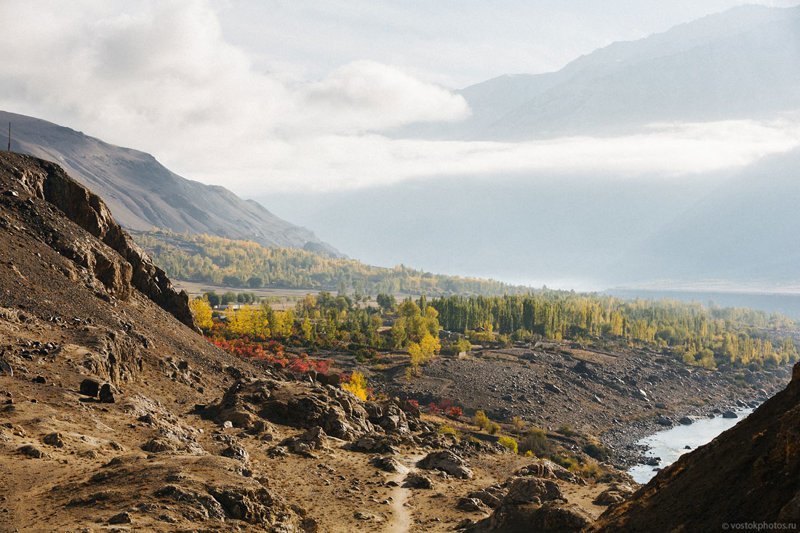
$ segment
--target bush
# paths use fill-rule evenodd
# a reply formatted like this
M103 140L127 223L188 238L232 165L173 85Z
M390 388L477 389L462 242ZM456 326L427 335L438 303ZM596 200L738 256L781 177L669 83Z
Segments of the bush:
M548 454L551 450L546 433L543 429L535 427L529 430L520 442L520 448L524 453L529 451L536 456L543 456Z
M583 447L583 451L588 455L596 460L603 461L607 460L609 455L608 451L605 447L600 444L594 443L589 443Z
M565 436L572 437L572 436L576 436L578 433L575 429L568 425L563 425L559 427L558 432Z
M516 454L518 451L518 442L514 438L507 436L501 436L498 441L499 444Z
M477 410L473 418L473 423L479 428L483 430L488 430L489 426L490 426L491 422L486 414L483 410Z
M520 432L524 431L525 428L527 424L526 423L523 419L518 416L514 416L513 418L512 416L512 425L514 429Z
M487 430L491 435L493 435L497 434L500 430L501 429L500 425L494 422L490 422L488 427Z
M439 433L445 435L451 435L455 437L459 436L458 435L458 431L454 428L452 426L446 425L441 425L438 430Z

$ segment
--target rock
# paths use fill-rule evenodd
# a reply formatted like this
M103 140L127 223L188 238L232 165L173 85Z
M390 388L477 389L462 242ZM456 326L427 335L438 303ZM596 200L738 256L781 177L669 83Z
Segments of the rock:
M350 445L350 449L363 452L370 453L397 454L397 451L385 435L373 434L369 434L361 437L355 442Z
M658 466L661 462L661 458L659 457L651 457L646 460L644 464L648 465L649 466Z
M253 524L274 524L277 514L275 507L283 511L270 491L262 487L257 489L241 487L226 487L209 489L209 493L219 502L228 518L244 521Z
M317 426L309 429L299 436L289 438L285 440L280 444L290 451L301 456L313 457L312 451L322 449L326 447L326 440L327 436L321 427Z
M132 523L132 518L128 512L122 512L111 517L108 521L109 524L128 524Z
M32 445L25 445L18 448L17 452L32 458L41 458L45 456L44 452Z
M529 465L523 467L517 470L514 475L520 477L530 476L549 479L558 479L573 483L580 483L580 478L565 468L547 459L540 459Z
M355 511L353 516L358 520L367 521L374 521L378 522L383 521L383 518L377 515L363 510Z
M680 417L679 423L683 425L690 425L694 422L693 421L690 417L686 416L685 416L681 418Z
M433 484L430 478L426 476L419 473L410 473L405 479L402 486L407 488L422 489L433 489Z
M46 379L44 376L39 375L39 376L34 377L32 380L33 383L42 384L46 384L47 380Z
M634 490L630 485L623 483L614 483L596 497L593 503L606 506L614 505L622 502L633 494Z
M501 531L505 533L556 532L576 532L586 530L592 522L591 518L575 505L564 505L553 502L548 502L540 506L525 504L521 505L503 504L489 517L466 529L470 532L487 532Z
M177 451L177 445L170 440L162 437L156 437L150 439L141 446L141 450L152 453L172 453Z
M0 357L0 375L5 375L13 377L14 373L12 366L7 362L4 358Z
M206 494L199 493L174 485L167 485L156 491L154 496L192 507L199 517L197 518L206 519L224 520L227 517L225 511L220 503L214 498Z
M683 447L685 448L683 449L687 450L691 450L692 448L691 446L687 445Z
M402 465L396 460L390 456L379 456L372 459L371 462L373 465L382 470L388 472L400 472L402 469Z
M467 497L463 497L459 499L457 504L457 508L464 511L471 512L482 512L485 510L485 506L483 504L480 499Z
M81 394L91 397L97 397L100 389L100 382L94 379L90 378L85 378L80 384L79 390Z
M238 444L233 443L226 448L221 451L219 455L237 460L243 462L248 462L250 458L249 454L245 448Z
M666 404L662 402L657 402L654 404L657 409L666 409Z
M509 487L508 492L503 500L503 504L509 504L540 503L548 501L561 500L565 500L557 484L550 480L528 477L530 478L514 478Z
M108 383L104 383L101 387L99 391L99 399L101 403L115 403L115 398L112 389L111 385Z
M733 419L738 418L738 414L731 410L728 410L723 412L722 417L728 419Z
M417 464L421 468L431 470L435 469L443 471L452 476L463 479L471 479L473 475L472 471L467 467L465 461L453 452L448 450L430 453Z
M491 493L487 490L482 490L480 491L475 491L468 494L468 498L475 498L479 500L488 507L493 509L498 507L501 503L501 498Z
M667 426L668 427L673 425L673 423L671 419L663 415L661 415L656 419L656 423L663 426Z
M64 442L61 434L57 432L53 432L44 436L42 440L44 444L46 444L55 447L60 448L64 447Z
M549 391L557 394L561 394L564 392L559 387L549 382L544 383L544 388Z

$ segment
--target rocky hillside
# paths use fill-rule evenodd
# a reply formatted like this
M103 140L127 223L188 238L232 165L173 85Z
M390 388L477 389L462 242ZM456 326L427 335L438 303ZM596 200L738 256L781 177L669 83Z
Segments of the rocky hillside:
M166 229L180 233L204 233L227 238L251 240L266 246L301 248L326 254L339 255L334 249L321 241L309 230L292 224L276 216L255 201L242 199L223 187L206 185L178 176L163 166L150 154L112 145L74 130L31 117L0 111L0 124L12 123L12 147L14 151L30 154L59 164L74 178L104 199L117 221L126 228L137 230ZM8 141L5 126L0 133L0 142L4 147Z
M607 511L596 526L598 531L713 531L735 523L800 523L800 365L796 365L788 388L766 402L746 419L708 444L685 456L661 472L628 501Z
M294 374L235 357L214 347L192 329L184 295L173 292L168 279L133 246L100 199L69 178L58 166L27 156L0 153L0 480L0 531L132 530L397 531L444 531L456 528L502 529L536 519L554 530L587 526L608 504L592 503L614 477L591 483L549 461L512 454L493 440L459 438L439 431L439 422L421 413L413 403L387 397L365 402L338 386L339 375Z

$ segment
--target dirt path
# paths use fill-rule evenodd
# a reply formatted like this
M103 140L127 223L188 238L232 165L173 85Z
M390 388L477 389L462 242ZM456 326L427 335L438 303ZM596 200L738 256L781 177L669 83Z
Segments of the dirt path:
M408 474L417 471L416 463L424 457L423 454L406 456L398 458L401 465L401 470L389 479L399 484L394 489L391 494L392 502L391 507L392 513L392 517L387 526L386 531L393 533L405 533L410 532L413 524L413 519L408 504L411 489L403 487L403 482Z

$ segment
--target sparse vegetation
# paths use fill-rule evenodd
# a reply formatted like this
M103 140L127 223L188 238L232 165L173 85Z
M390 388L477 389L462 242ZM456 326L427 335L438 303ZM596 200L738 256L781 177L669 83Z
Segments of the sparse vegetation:
M499 444L504 447L516 454L518 451L518 442L514 438L507 436L501 436L498 441Z

